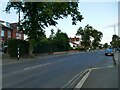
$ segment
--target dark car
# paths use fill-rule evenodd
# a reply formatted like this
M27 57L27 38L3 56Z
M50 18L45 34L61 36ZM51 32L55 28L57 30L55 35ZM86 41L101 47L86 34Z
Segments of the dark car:
M8 46L6 45L2 48L2 52L7 53L7 50Z
M105 52L105 55L108 56L108 55L113 56L114 54L114 49L112 48L107 48Z

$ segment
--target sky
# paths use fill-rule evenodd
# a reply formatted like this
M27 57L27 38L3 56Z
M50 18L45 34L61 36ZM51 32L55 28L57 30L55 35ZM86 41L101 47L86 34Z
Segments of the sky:
M101 0L102 1L95 0L97 1L93 0L91 2L87 0L83 1L84 0L80 0L79 6L79 10L81 13L81 15L85 18L81 21L83 22L77 22L77 25L72 25L72 22L71 17L66 18L58 20L58 25L56 27L50 26L49 27L45 29L46 33L46 35L48 38L50 34L50 30L52 29L56 30L54 31L56 32L58 28L63 32L67 33L69 37L74 37L76 33L78 28L80 27L84 27L83 28L88 24L94 28L95 29L102 32L103 33L103 37L101 43L103 44L107 42L109 45L109 43L112 39L112 36L114 33L114 25L115 27L116 32L115 33L118 34L118 3L119 0L111 0L107 2L107 1L105 2ZM0 20L1 20L12 23L17 22L18 22L18 16L14 10L15 9L11 9L11 13L9 14L7 14L4 12L3 11L5 8L8 0L3 0L5 1L0 0ZM22 14L21 17L22 19Z

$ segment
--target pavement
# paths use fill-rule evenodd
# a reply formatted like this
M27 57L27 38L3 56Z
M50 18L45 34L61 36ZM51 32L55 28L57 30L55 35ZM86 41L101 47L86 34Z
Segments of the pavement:
M104 67L94 68L90 68L82 78L75 87L75 88L79 89L86 88L114 88L119 89L118 82L118 72L119 58L117 57L120 57L120 52L116 52L114 55L113 61L114 65L112 66Z

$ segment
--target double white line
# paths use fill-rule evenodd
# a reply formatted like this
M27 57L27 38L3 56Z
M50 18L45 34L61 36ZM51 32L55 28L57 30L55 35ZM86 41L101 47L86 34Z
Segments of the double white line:
M89 69L88 74L87 72L78 84L77 84L75 88L81 88L88 77L90 73L92 70L93 69Z
M107 66L109 67L105 67L93 68L87 69L89 70L83 77L77 85L76 85L74 90L76 90L76 88L79 89L77 88L82 88L83 85L89 76L89 74L90 74L92 70L100 69L107 68L111 68L115 66Z

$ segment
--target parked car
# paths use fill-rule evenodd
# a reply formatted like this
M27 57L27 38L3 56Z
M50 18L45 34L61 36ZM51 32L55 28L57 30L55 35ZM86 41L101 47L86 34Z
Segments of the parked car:
M7 53L8 46L6 45L2 48L2 52Z
M113 56L114 54L114 49L112 48L107 48L105 51L105 55L108 56L108 55Z

